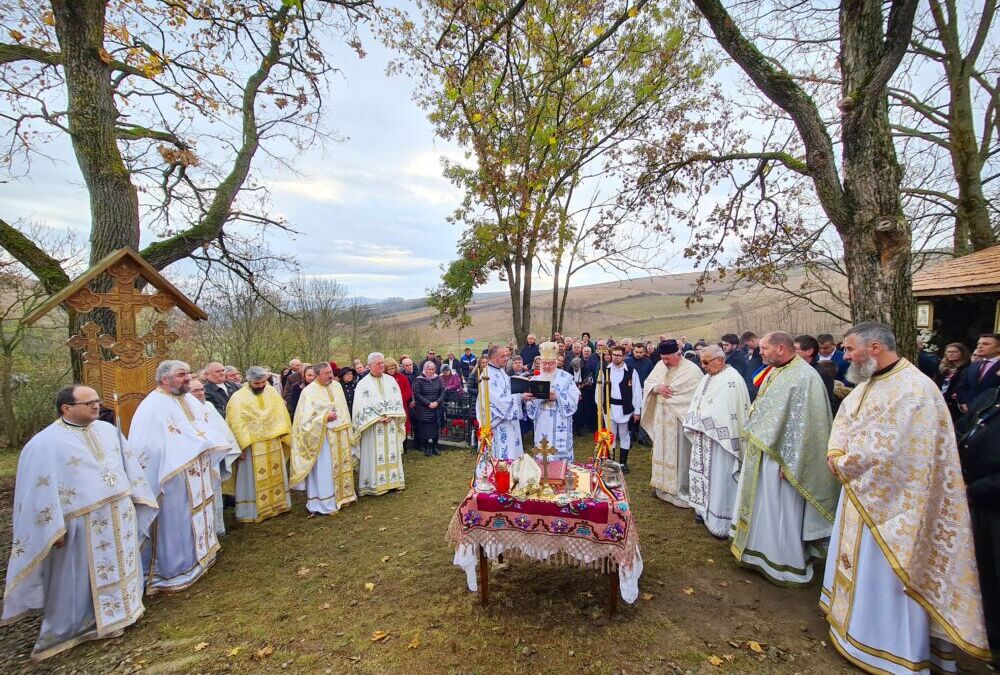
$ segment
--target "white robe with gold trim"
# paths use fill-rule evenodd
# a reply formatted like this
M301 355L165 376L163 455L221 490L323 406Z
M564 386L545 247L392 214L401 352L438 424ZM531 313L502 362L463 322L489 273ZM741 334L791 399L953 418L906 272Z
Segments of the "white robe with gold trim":
M829 449L843 486L828 557L820 606L827 613L833 646L853 664L871 672L917 673L954 669L954 645L979 658L989 658L969 513L952 422L943 397L933 382L903 358L892 369L858 385L843 401L830 434Z
M689 480L690 442L685 436L682 423L702 376L701 370L688 360L682 358L677 366L668 369L662 360L654 367L643 386L643 405L640 422L653 441L651 485L656 491L657 496L677 506L688 508ZM664 384L672 388L675 393L668 398L655 393L654 388Z
M147 577L147 594L179 591L191 586L214 562L220 545L215 531L213 469L231 449L209 433L206 417L200 414L202 404L191 394L176 396L157 388L147 396L137 408L130 427L130 444L145 469L146 477L159 503L160 510L154 525L150 544L143 551L144 570Z
M116 428L99 420L85 427L71 425L59 420L34 436L22 450L18 463L13 512L13 543L7 571L2 620L9 623L27 614L41 612L45 616L31 657L39 661L84 641L107 637L134 623L144 613L140 547L156 514L157 504L138 462L126 445L123 454ZM62 547L54 546L64 536Z

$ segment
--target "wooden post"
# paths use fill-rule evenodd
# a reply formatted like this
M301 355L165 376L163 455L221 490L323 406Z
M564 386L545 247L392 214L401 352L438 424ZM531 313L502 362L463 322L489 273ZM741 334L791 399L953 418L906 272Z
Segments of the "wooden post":
M617 615L619 593L620 593L618 569L618 565L610 561L608 574L609 580L609 608L611 617Z
M489 562L486 556L484 547L480 544L479 549L479 578L481 605L485 607L489 601Z

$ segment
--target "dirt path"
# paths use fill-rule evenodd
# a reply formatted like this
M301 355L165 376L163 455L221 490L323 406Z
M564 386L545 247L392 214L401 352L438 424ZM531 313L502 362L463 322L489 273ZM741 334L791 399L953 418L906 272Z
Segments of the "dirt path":
M591 572L518 562L491 584L493 602L485 610L464 587L464 575L451 564L452 553L443 542L445 528L466 487L473 457L465 450L450 450L435 459L406 454L407 490L383 497L363 499L332 518L307 518L300 497L293 512L255 526L231 526L217 564L192 590L174 596L146 598L147 614L120 639L83 645L38 667L26 661L38 624L28 621L0 629L0 672L163 673L267 672L326 673L724 673L855 673L828 645L825 623L817 609L818 589L780 589L734 564L727 546L692 521L692 514L652 498L648 487L650 450L640 447L633 452L630 486L645 567L639 589L649 595L610 619L606 609L606 580ZM0 556L5 566L10 541L11 482L0 480ZM964 660L968 672L986 673L985 666ZM375 631L387 632L388 638L373 642ZM750 641L760 643L761 653L750 650ZM713 655L723 661L719 667L708 663Z

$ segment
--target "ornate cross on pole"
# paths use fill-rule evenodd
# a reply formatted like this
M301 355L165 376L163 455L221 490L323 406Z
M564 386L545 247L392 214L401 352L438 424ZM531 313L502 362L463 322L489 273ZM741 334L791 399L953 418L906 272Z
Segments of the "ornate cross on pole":
M174 332L167 332L167 323L161 320L153 324L151 331L140 337L144 343L153 345L155 356L162 358L168 354L167 346L176 341L179 336Z
M549 484L548 468L549 456L556 454L557 450L549 444L548 439L543 439L542 441L535 449L538 453L542 455L543 460L542 479L541 485L548 486Z

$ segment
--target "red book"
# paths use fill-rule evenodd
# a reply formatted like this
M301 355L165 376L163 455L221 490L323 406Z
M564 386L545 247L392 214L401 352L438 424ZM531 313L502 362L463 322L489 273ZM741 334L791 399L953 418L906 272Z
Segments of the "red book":
M551 460L548 462L547 475L548 480L552 483L557 483L561 484L565 482L568 469L568 462L565 460ZM541 467L545 467L543 463Z

